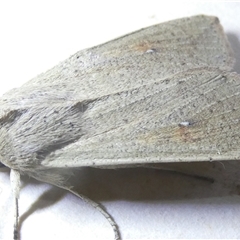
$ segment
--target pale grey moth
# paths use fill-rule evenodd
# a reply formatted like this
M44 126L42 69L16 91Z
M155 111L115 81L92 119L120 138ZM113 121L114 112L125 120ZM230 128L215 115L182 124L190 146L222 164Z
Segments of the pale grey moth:
M25 174L38 180L47 182L70 191L93 205L106 216L113 228L116 240L120 238L116 224L110 216L89 199L78 194L68 183L72 169L87 166L91 167L112 168L162 163L173 163L199 161L240 160L239 142L240 114L239 104L240 76L232 71L234 63L233 53L217 17L200 15L159 24L132 33L98 46L80 51L46 72L39 75L22 86L3 95L0 100L0 162L11 169L11 181L16 201L16 215L14 227L14 239L17 239L18 223L18 201L20 185L20 175Z

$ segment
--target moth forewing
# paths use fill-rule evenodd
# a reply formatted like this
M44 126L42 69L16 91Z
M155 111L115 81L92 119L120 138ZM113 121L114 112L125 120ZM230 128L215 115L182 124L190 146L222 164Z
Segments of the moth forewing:
M175 75L167 83L163 81L152 83L136 89L111 95L106 98L99 98L89 103L83 115L82 130L85 134L77 141L49 155L42 161L42 165L49 167L65 166L69 167L130 164L154 162L173 162L225 160L235 160L240 158L239 139L239 117L240 113L239 106L240 78L238 74L223 72L218 69L201 68L187 71ZM188 121L188 125L180 124L184 121ZM64 161L68 157L68 162Z
M28 82L21 87L4 94L0 100L0 161L5 165L12 168L17 177L19 172L66 189L87 201L99 209L93 202L72 190L67 181L72 172L72 168L85 166L102 167L115 167L156 163L224 160L240 160L239 142L240 115L239 104L239 86L240 78L238 74L228 72L233 68L234 62L233 54L223 30L216 17L200 15L168 22L152 26L124 36L104 44L88 49L80 51L51 69ZM120 238L115 223L106 212L100 210L106 217L114 229L116 239ZM14 191L18 192L19 186L15 183Z
M217 18L202 15L189 18L185 18L156 25L146 28L98 46L88 49L80 51L51 69L28 82L21 87L9 92L3 96L2 100L4 100L0 116L6 116L5 112L14 109L14 105L18 110L43 105L49 105L49 101L53 104L74 104L78 102L89 100L140 87L150 83L164 79L170 79L174 74L183 72L187 70L202 67L214 67L225 70L231 70L233 66L234 62L233 54L222 28Z

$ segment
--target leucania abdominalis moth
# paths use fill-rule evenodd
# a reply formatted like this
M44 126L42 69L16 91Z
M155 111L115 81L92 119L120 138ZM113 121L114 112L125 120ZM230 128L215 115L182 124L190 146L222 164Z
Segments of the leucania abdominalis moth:
M194 174L194 170L182 167L189 162L206 162L206 166L214 161L240 160L239 142L240 114L239 106L240 76L232 71L234 63L233 53L217 17L200 15L195 17L184 18L148 27L98 46L80 51L51 69L26 83L21 87L8 92L0 98L0 162L11 169L11 182L15 200L14 239L18 239L18 202L20 187L20 175L25 174L38 180L52 184L71 192L97 208L109 221L114 231L115 239L121 239L116 224L110 215L91 200L75 191L68 181L73 169L81 167L108 168L130 167L142 165L152 167L160 164L162 168L179 170ZM211 176L212 172L202 171L203 175ZM178 167L173 164L181 163Z

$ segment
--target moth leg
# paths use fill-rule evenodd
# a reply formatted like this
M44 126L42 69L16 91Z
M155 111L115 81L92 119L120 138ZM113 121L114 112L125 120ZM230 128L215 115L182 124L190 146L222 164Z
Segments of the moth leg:
M10 176L10 178L11 186L14 198L14 227L13 238L14 240L18 240L18 222L19 214L18 203L20 188L20 173L18 171L11 169Z
M95 208L97 210L107 219L111 226L114 232L114 239L116 240L120 240L121 238L120 233L118 229L118 227L116 223L112 217L108 213L104 208L104 207L99 204L100 203L95 202L87 197L83 195L78 193L74 190L71 188L66 187L62 186L59 186L59 187L69 191L70 192L78 197L84 201L88 204Z
M71 182L67 181L73 176L73 173L71 169L44 169L44 171L39 170L30 176L40 181L46 182L68 191L75 195L82 200L93 207L105 217L108 221L112 228L114 232L114 238L115 240L119 240L121 239L117 224L116 223L112 217L107 212L104 208L104 207L85 196L81 194L80 194L73 189Z

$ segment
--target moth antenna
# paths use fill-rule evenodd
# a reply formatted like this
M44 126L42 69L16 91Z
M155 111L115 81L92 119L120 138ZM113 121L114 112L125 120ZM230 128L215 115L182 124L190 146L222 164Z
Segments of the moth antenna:
M17 171L13 169L11 169L10 176L11 188L13 193L14 199L14 225L13 238L14 240L18 240L18 228L19 212L18 203L20 188L20 173Z
M102 206L98 203L83 195L78 193L72 189L67 187L61 186L57 186L59 187L69 191L70 192L81 199L88 204L93 207L105 217L111 226L114 232L114 239L117 240L121 240L121 238L119 230L117 225L112 216L105 210L103 206Z

